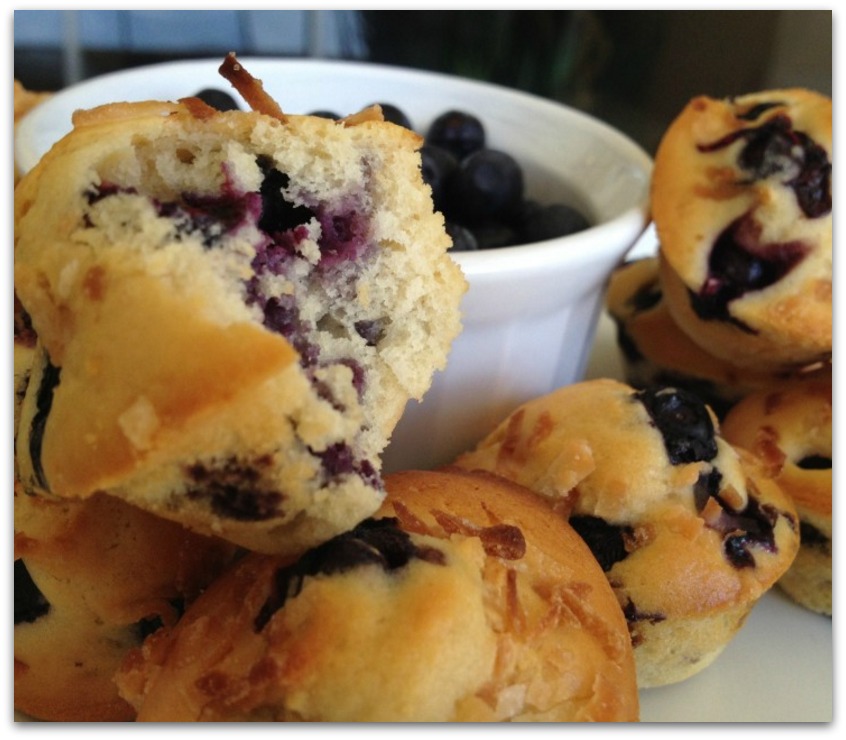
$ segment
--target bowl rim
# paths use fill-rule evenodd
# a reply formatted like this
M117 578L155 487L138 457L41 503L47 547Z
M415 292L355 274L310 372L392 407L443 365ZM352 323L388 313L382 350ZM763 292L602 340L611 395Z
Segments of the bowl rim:
M565 242L575 251L579 242L606 243L612 236L620 236L612 242L626 241L632 245L648 224L648 182L652 167L652 159L642 147L626 134L595 116L561 102L497 83L443 72L360 60L243 56L238 59L254 77L263 81L268 73L277 70L324 70L333 74L356 75L364 70L391 80L413 80L421 84L441 80L460 90L500 95L517 103L566 116L580 125L597 129L624 159L643 171L645 188L641 198L615 216L576 234L532 243L470 252L449 252L467 274L534 269L541 262L548 264L552 252L563 248ZM71 130L70 114L80 106L69 104L90 90L117 85L169 70L184 72L196 69L204 74L218 69L224 57L200 56L136 66L105 73L65 87L27 113L16 125L14 140L15 161L22 173L29 171L54 142ZM51 143L36 139L44 123L46 132L56 132ZM118 101L112 95L99 101L96 97L88 107ZM60 122L63 114L67 114L67 126L63 133ZM146 97L130 96L135 101ZM222 84L229 84L221 77Z

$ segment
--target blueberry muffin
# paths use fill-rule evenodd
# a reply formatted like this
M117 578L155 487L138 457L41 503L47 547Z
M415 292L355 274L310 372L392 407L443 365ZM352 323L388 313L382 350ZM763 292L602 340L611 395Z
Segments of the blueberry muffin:
M155 102L110 105L75 114L74 127L17 186L15 196L15 288L43 348L41 383L31 386L23 407L31 423L19 429L18 462L23 487L30 492L80 499L102 490L155 513L255 550L296 553L342 531L374 512L382 502L381 453L408 400L424 395L460 329L459 304L467 283L447 253L450 241L420 174L419 136L368 113L339 121L307 116L287 116L260 99L267 110L217 112L196 98L177 103Z
M759 458L775 480L793 499L799 516L801 537L799 552L792 566L779 580L778 585L798 603L816 612L830 616L832 612L832 387L830 377L785 384L781 389L753 394L734 407L724 420L723 433L726 439L737 446L743 447Z
M14 707L34 719L65 722L118 721L133 719L134 709L119 697L113 677L126 653L158 626L174 623L182 610L234 556L233 546L189 532L175 523L157 518L118 499L99 494L83 501L55 501L14 491Z
M697 394L722 418L731 406L749 393L774 388L795 377L830 374L830 363L822 363L792 370L760 370L736 365L710 353L696 343L675 323L664 298L658 268L658 257L650 257L623 263L611 275L606 295L606 308L615 325L617 341L626 381L634 387L669 386L679 387Z
M618 381L602 379L570 385L520 406L475 448L458 459L456 464L467 470L486 470L533 489L550 500L591 548L615 593L628 622L634 650L639 688L680 682L711 664L738 631L755 603L790 566L799 545L799 528L795 508L787 495L761 471L754 458L740 454L719 435L714 413L693 394L674 388L638 390Z
M138 709L138 720L379 722L530 721L633 721L638 719L638 701L631 647L621 611L591 552L563 520L551 514L548 504L535 494L492 476L453 471L409 471L386 476L387 500L377 515L292 561L257 553L244 558L198 599L174 627L161 630L127 656L118 678L121 694Z
M651 195L652 211L661 247L661 276L669 308L679 326L710 353L741 366L780 368L816 362L830 357L832 344L832 108L831 98L802 89L772 90L723 100L701 96L693 99L668 128L656 153Z

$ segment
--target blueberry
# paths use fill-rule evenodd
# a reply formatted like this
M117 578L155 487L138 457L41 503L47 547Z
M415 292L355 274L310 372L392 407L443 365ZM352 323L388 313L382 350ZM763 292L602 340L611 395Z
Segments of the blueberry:
M798 241L779 243L762 243L761 238L761 227L750 212L737 219L726 227L716 239L710 255L708 276L698 294L691 294L691 305L698 316L704 320L732 320L728 307L729 303L748 292L761 290L780 280L802 260L808 251L808 245ZM747 327L735 321L740 327L750 331Z
M695 506L697 511L702 511L706 504L709 498L718 496L722 481L722 475L718 469L714 468L709 471L701 473L693 487L694 499Z
M832 207L831 184L832 165L824 148L819 145L804 133L794 130L791 119L785 113L778 113L759 126L740 129L716 141L698 146L699 151L708 153L724 148L742 139L745 143L738 156L738 166L749 175L751 181L781 175L786 186L793 189L800 208L807 218L817 218L829 214ZM759 115L765 110L780 105L763 103L751 110ZM748 113L738 117L748 121Z
M438 116L431 124L426 136L427 142L442 147L451 151L460 159L464 158L486 146L486 133L482 122L474 115L458 110L449 110Z
M540 207L536 213L523 222L521 232L521 242L529 243L566 236L590 228L590 222L580 211L561 202Z
M604 572L608 572L616 562L623 560L628 554L625 544L626 538L632 534L632 527L613 525L601 518L589 515L576 515L569 518L569 523L586 543Z
M370 105L379 105L382 111L384 120L413 131L413 126L408 116L398 106L388 103L379 102Z
M204 88L194 95L208 105L219 111L239 110L240 108L234 98L225 91L215 88Z
M623 608L623 612L627 622L630 627L638 622L646 621L652 624L660 623L667 618L664 614L657 612L648 612L642 611L629 599L627 603ZM634 633L632 633L632 644L636 647L643 640Z
M323 574L342 573L361 566L375 565L388 572L405 567L412 559L421 559L436 565L445 565L445 559L442 552L433 547L417 546L406 532L399 528L397 518L372 519L362 521L351 529L307 551L296 561L277 570L270 594L255 618L254 629L258 632L264 628L276 612L284 606L288 599L296 597L300 592L307 577Z
M272 236L289 230L295 227L309 222L314 214L306 207L296 205L285 199L282 191L288 187L289 181L288 175L278 170L266 159L260 158L259 165L264 173L264 178L260 187L262 210L258 225L261 230Z
M793 189L799 205L806 217L812 218L824 215L831 211L831 166L826 151L804 133L793 130L791 120L786 115L777 115L760 127L748 130L748 140L738 158L738 165L750 174L754 180L782 174L786 177L784 184Z
M31 623L50 612L50 605L46 598L32 579L30 574L23 560L18 559L14 561L14 624Z
M776 116L769 122L757 128L747 129L747 141L738 157L738 165L744 170L748 172L753 180L763 179L790 169L795 161L793 150L795 142L790 135L790 121L783 116Z
M832 208L831 181L832 165L825 150L814 142L808 137L801 133L797 135L803 151L802 165L797 175L786 184L793 189L800 207L806 217L815 218L824 216L831 212Z
M737 569L755 567L754 550L759 549L774 553L777 549L774 530L781 513L769 504L760 504L758 500L750 496L745 508L741 512L732 511L718 496L717 499L723 509L718 519L707 525L724 536L723 543L724 554L731 564ZM789 515L785 514L791 524L796 524Z
M430 186L435 210L443 211L446 205L447 191L447 183L458 167L458 160L449 150L430 144L424 144L420 149L422 175L424 182Z
M515 229L522 231L527 223L539 216L545 206L540 202L532 198L524 198L519 205L512 216L513 222Z
M828 470L832 469L832 461L831 457L816 455L809 455L799 460L796 464L800 469L809 470Z
M463 159L448 183L449 207L446 216L469 226L497 221L506 222L511 219L522 201L524 185L522 169L513 157L499 150L481 149Z
M469 229L459 224L452 222L446 222L445 228L452 241L451 251L457 252L462 251L475 251L479 249L479 245L473 232Z
M36 482L43 490L50 491L49 485L43 466L42 455L43 441L47 423L50 417L54 394L61 381L61 367L54 366L45 353L44 364L39 385L36 396L36 411L31 420L28 450L32 464Z
M633 397L644 405L652 421L662 435L668 456L672 465L713 460L718 453L713 422L706 405L698 396L681 389L666 387L664 388L649 388L635 393Z

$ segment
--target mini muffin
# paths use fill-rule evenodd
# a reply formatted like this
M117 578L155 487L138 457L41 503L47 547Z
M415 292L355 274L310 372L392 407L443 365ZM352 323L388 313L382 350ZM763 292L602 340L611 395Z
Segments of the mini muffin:
M791 565L800 541L797 514L791 501L771 479L762 475L754 457L741 455L719 435L714 414L694 395L675 388L636 390L624 383L603 379L570 385L520 406L474 449L458 458L457 465L468 470L487 470L531 488L551 500L556 510L582 535L605 572L628 621L641 689L681 681L710 665L737 632L755 603Z
M114 104L75 114L73 131L55 145L17 186L15 196L15 288L41 344L44 383L32 387L24 403L40 424L19 429L18 464L26 491L81 499L104 490L154 513L256 550L297 553L346 529L375 511L382 501L381 454L408 400L423 396L460 328L459 303L467 283L446 251L451 243L420 174L419 136L369 113L336 122L312 116L285 116L251 86L251 97L266 110L217 112L198 100Z
M832 386L830 376L827 380L815 379L787 384L781 389L753 394L736 406L724 420L723 431L725 438L737 446L743 447L759 458L775 480L793 498L800 520L801 545L793 565L779 580L778 585L798 603L816 612L830 616L832 612Z
M14 603L14 708L35 719L55 721L124 721L135 716L132 707L119 697L113 677L126 653L161 624L173 624L182 610L232 559L234 548L226 543L192 533L172 522L161 520L118 499L99 494L83 501L54 501L15 491L14 507L15 522Z
M709 353L682 331L674 321L665 301L659 276L657 256L625 262L612 273L606 295L606 308L616 326L618 342L626 380L633 387L668 386L679 387L698 394L721 418L732 405L749 393L776 387L793 377L830 373L830 363L821 363L789 371L763 370L740 367Z
M792 367L826 359L832 352L832 103L829 97L801 89L772 90L723 100L703 96L693 99L668 128L656 152L651 195L652 212L661 247L661 277L668 306L679 326L707 351L734 364L762 368Z
M257 553L244 558L194 603L175 627L160 630L128 656L118 677L121 694L137 708L139 721L318 721L322 722L633 721L638 719L638 700L631 647L622 613L600 569L581 539L536 494L492 476L453 471L409 471L386 476L388 496L379 514L292 561Z

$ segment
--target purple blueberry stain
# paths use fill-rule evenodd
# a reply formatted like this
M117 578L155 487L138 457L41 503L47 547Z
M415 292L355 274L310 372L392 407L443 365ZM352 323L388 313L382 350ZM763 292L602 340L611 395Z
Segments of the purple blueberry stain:
M311 367L317 363L319 356L319 347L309 339L310 329L306 322L301 319L299 310L294 296L288 295L269 298L262 306L264 317L263 323L266 328L285 337L299 353L302 364L306 367Z
M262 471L270 466L272 462L268 456L250 460L229 459L220 464L195 463L186 469L186 476L190 483L186 494L189 499L207 501L214 512L221 517L238 521L262 521L282 515L283 493L262 482Z
M831 186L832 164L825 149L803 132L794 130L791 118L784 113L777 113L759 126L741 128L716 141L698 146L699 152L708 153L722 149L742 139L745 143L738 156L737 165L748 175L748 179L738 184L747 184L771 177L783 176L782 183L793 190L800 208L807 218L819 218L831 212L832 205ZM746 113L742 120L747 120L752 111L763 112L779 105L760 104Z
M780 516L784 516L793 528L797 525L792 515L780 511L771 504L761 504L753 495L749 495L746 506L740 511L733 511L718 494L715 498L722 509L717 519L706 524L723 536L723 548L726 558L734 567L739 569L756 567L754 551L760 549L773 553L778 551L775 539L775 527Z
M354 263L363 258L370 243L369 220L356 204L350 204L337 211L319 208L318 217L321 227L321 235L319 241L319 247L321 255L319 266L320 270L328 270L343 264Z
M320 459L327 485L336 482L350 475L356 475L370 487L378 489L382 489L382 482L377 471L369 460L359 459L348 444L339 442L321 451L312 451L312 454Z
M761 227L755 218L753 212L747 212L728 225L718 236L709 256L707 278L698 292L689 291L691 306L698 317L704 320L716 320L732 322L747 333L755 333L753 329L731 315L729 304L748 293L762 290L776 283L789 273L809 252L809 245L798 240L780 243L766 243L761 241Z

